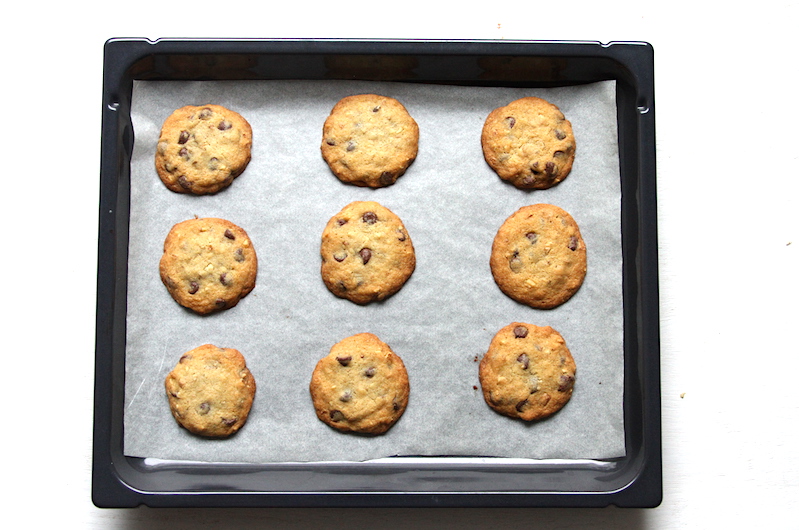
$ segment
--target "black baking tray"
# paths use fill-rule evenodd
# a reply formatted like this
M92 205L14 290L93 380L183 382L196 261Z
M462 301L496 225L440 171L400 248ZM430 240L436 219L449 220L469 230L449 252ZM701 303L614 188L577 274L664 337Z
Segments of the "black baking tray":
M111 39L104 47L97 301L92 497L97 507L198 507L605 507L656 507L662 500L659 318L657 238L654 79L654 53L651 45L641 42L441 41L283 40L245 39L225 40ZM387 459L376 462L241 464L163 463L158 465L123 455L123 429L130 169L134 133L131 121L131 96L134 80L250 80L255 79L373 80L477 86L552 87L616 80L622 203L621 207L623 267L625 457L600 462L568 461L496 463L489 459Z

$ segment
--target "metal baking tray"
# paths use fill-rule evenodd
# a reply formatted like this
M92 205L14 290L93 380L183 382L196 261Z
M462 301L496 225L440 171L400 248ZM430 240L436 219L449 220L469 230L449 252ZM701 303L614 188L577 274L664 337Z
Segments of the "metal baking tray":
M111 39L105 45L104 61L99 221L92 499L97 507L195 507L506 507L656 507L662 500L662 487L654 82L654 51L648 43L636 42L438 41L285 40L181 40ZM131 121L131 94L135 80L292 80L377 80L469 86L562 87L615 79L620 167L623 270L625 457L602 461L549 460L534 462L442 457L419 459L392 458L371 462L224 464L176 462L153 465L144 459L125 456L123 449L128 237L130 205L130 165L134 133Z

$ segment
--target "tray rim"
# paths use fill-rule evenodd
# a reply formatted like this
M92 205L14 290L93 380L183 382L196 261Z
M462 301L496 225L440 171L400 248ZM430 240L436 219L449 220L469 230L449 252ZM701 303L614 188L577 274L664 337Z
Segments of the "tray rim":
M92 501L99 507L156 506L350 506L355 507L392 506L537 506L606 506L655 507L662 501L662 471L660 409L659 335L654 120L654 51L647 42L629 42L490 40L228 39L160 39L116 38L107 40L104 51L100 213L98 249L98 271L92 490ZM639 207L632 212L622 207L622 221L636 225L636 278L646 274L647 281L635 286L637 329L629 331L625 322L625 341L635 339L637 348L636 370L630 375L625 345L625 403L628 397L627 376L637 377L632 393L641 399L642 420L639 452L623 459L636 468L630 480L621 487L605 491L249 491L156 491L135 487L129 476L153 471L123 455L119 436L123 425L115 423L113 403L123 389L117 353L121 344L124 365L124 336L113 316L124 310L125 299L120 296L120 279L126 278L126 259L120 255L119 240L126 235L124 157L120 145L126 143L123 112L134 78L130 67L148 57L205 54L301 54L385 55L410 54L421 56L494 56L579 57L589 60L608 60L619 65L621 73L637 91L638 153L637 181L632 199ZM201 464L193 469L202 469L213 464Z

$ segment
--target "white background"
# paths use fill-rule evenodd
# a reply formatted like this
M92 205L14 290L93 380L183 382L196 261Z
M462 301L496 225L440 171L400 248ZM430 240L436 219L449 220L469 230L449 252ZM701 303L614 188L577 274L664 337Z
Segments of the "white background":
M731 4L677 1L646 4L641 2L503 3L440 6L430 1L269 4L265 2L141 2L27 4L5 9L2 143L3 149L2 224L5 228L0 269L6 290L2 324L4 350L3 381L3 527L158 528L549 528L665 528L754 527L799 528L799 460L796 441L799 406L794 380L799 370L796 333L799 236L797 189L796 27L799 22L796 0ZM356 509L100 510L90 499L96 261L103 42L112 37L285 37L649 41L655 48L660 263L664 500L658 509L375 510Z

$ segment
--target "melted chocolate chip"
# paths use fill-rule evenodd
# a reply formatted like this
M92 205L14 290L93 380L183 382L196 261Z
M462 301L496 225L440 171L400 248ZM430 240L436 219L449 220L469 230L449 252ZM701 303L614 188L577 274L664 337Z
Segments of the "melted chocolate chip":
M336 359L342 366L348 366L352 359L352 356L337 356Z
M555 135L557 139L562 140L566 138L567 134L564 131L557 129L554 132Z
M374 224L378 221L378 217L377 216L374 212L368 211L369 212L365 212L362 216L362 221L368 224Z
M226 302L224 299L220 298L219 298L215 300L215 306L218 308L223 308L226 306Z
M232 127L232 123L226 120L222 120L217 126L218 129L222 131L231 129Z
M227 426L232 426L237 422L237 418L222 418L222 423Z
M528 404L528 402L525 398L525 400L519 401L516 405L515 407L518 412L522 412L523 408Z
M368 264L372 256L372 254L371 250L367 248L364 248L360 250L359 254L362 259L364 265Z
M238 262L243 262L245 259L244 253L242 248L238 248L234 253L234 259Z
M534 232L529 232L524 236L530 241L531 245L536 243L538 238L538 234Z
M555 175L556 172L556 168L554 162L548 161L545 166L545 172L549 175Z
M225 286L229 286L232 282L231 281L228 277L227 273L222 273L220 276L219 280L221 284Z
M199 283L195 281L191 281L190 283L189 290L188 289L189 294L194 294L198 292L199 288Z
M192 187L192 183L183 175L177 178L179 185L187 190L191 188Z
M204 120L210 118L210 117L213 113L213 111L209 108L205 108L200 111L198 118Z
M341 251L341 252L334 253L333 256L334 260L338 262L341 262L345 260L347 256L346 252Z
M574 384L575 379L573 376L564 374L560 376L559 382L558 391L565 392L572 389Z
M529 368L529 358L527 354L523 353L518 356L517 361L521 364L523 369L526 370Z
M513 117L508 117L504 120L509 129L514 127L516 123L516 119Z
M230 229L226 229L224 233L224 236L229 239L234 240L236 239L234 234Z
M190 136L188 132L189 131L182 130L179 136L178 143L179 144L185 144L188 140Z
M203 415L207 414L210 410L210 405L208 402L204 402L199 405L199 414Z
M342 421L346 419L344 415L341 411L337 410L332 410L329 414L331 421L336 422Z
M183 158L187 161L190 157L189 153L187 149L187 148L184 147L180 149L178 154Z
M578 245L578 241L576 236L571 236L569 241L568 248L573 251L575 251L576 250Z
M528 330L526 327L522 326L516 326L513 331L516 338L525 338L528 334Z
M376 371L374 367L371 367L364 371L364 375L368 378L372 378L375 374Z
M355 150L356 146L355 142L351 141L350 140L347 144L346 151L349 152Z
M351 401L352 397L352 392L350 391L345 391L339 398L339 400L343 402L347 402Z

